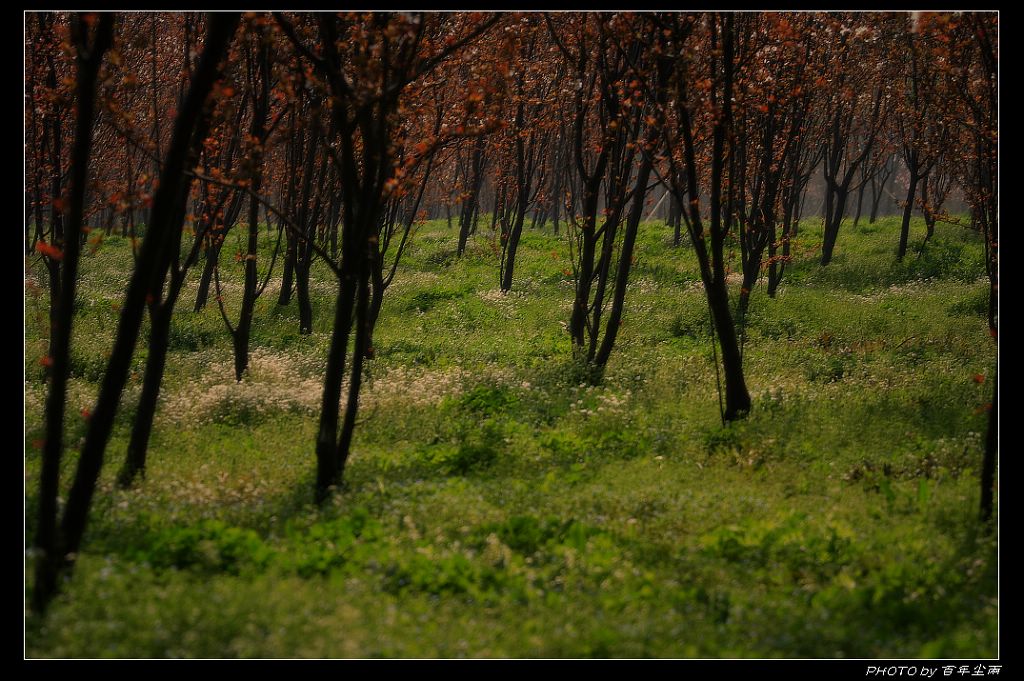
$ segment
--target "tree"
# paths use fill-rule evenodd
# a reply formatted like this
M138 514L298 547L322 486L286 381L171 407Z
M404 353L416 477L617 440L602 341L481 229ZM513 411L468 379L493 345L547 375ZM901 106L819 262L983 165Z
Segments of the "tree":
M463 200L460 212L459 225L459 236L457 253L460 257L464 254L469 236L474 233L479 213L480 193L483 183L487 162L485 151L487 144L487 138L483 135L479 135L473 144L468 165L468 185L463 195Z
M57 501L61 460L64 446L63 435L67 383L70 370L70 348L81 239L77 236L82 232L89 162L92 148L94 113L96 102L96 85L104 55L111 45L113 33L113 16L109 14L83 14L72 17L70 27L76 58L75 94L75 129L70 168L71 172L66 229L60 250L50 251L51 259L60 263L60 285L56 311L52 315L50 362L51 371L45 412L46 434L43 449L40 483L40 505L36 544L38 550L35 589L33 593L33 604L37 611L43 611L57 587L57 564L63 554L62 538L57 533Z
M241 257L244 263L244 280L241 304L237 324L232 324L226 312L223 296L220 290L219 273L215 270L218 306L223 320L232 337L236 380L240 381L248 365L250 336L256 302L265 289L273 267L268 268L262 285L258 286L258 274L257 270L260 204L256 196L262 186L265 147L270 133L286 111L282 107L275 120L271 123L271 52L273 37L270 30L271 20L265 15L248 16L244 47L245 89L250 114L247 147L235 179L251 191L248 201L246 251Z
M962 106L959 124L968 142L960 169L966 200L971 209L973 223L984 237L987 275L989 280L988 324L990 334L995 342L998 338L999 223L998 202L998 15L993 12L952 15L927 15L925 19L948 26L948 36L937 48L951 57L948 79ZM990 405L985 451L981 469L980 514L983 521L990 522L993 516L996 461L998 457L998 366L994 373L992 401Z
M487 30L498 18L467 15L451 18L434 14L391 15L376 12L362 16L351 14L317 16L318 52L309 47L298 26L281 14L276 15L279 24L316 75L330 100L327 150L339 178L342 201L341 263L333 268L338 284L316 445L317 470L316 498L324 500L332 487L341 482L355 428L364 359L368 345L371 263L374 258L376 232L390 195L402 182L395 172L393 144L401 95L406 89ZM343 418L339 424L342 384L353 324L356 330L348 374L349 385Z
M40 511L40 529L46 543L37 562L34 602L41 611L56 593L59 573L71 569L87 524L88 514L115 415L126 380L147 300L154 298L162 286L170 263L169 254L180 241L188 188L185 172L192 165L199 141L195 134L204 115L207 97L217 76L218 66L238 22L238 14L218 13L209 16L204 50L184 103L177 117L153 205L152 216L126 293L114 342L95 407L92 411L65 509L59 527L54 531L55 513ZM49 474L41 487L41 504L56 504L56 474ZM85 177L89 155L84 154L73 160L73 173ZM91 108L79 102L79 111L91 115ZM51 455L47 471L55 466ZM74 295L72 288L65 296ZM101 28L108 20L101 19Z
M872 175L869 180L872 192L871 205L871 209L868 223L872 224L877 220L882 199L885 198L886 190L888 184L891 177L895 176L896 166L896 153L891 152L884 155L884 159L880 164L878 172Z
M682 214L698 263L722 359L725 386L722 416L725 421L735 420L750 411L751 401L744 377L736 329L730 308L725 257L725 240L733 225L733 217L727 206L729 188L726 170L732 152L733 126L733 105L736 71L735 36L735 16L727 13L704 14L660 14L652 16L657 81L648 85L659 105L658 115L668 169L666 180L677 199L686 209ZM709 204L707 225L701 209L702 197L707 197ZM710 172L700 172L698 161Z
M123 464L117 476L117 484L123 488L129 487L140 476L144 475L150 437L165 370L172 316L190 268L197 262L200 252L215 223L214 216L222 211L224 202L231 194L222 192L217 209L204 211L193 231L192 246L182 255L180 238L171 242L170 249L166 255L168 278L166 284L158 294L147 296L146 303L150 319L145 366L141 391L134 415L129 443ZM120 123L119 132L123 139L136 146L143 146L140 140L147 133L134 129L130 115L125 115ZM210 121L215 115L203 118L196 127L195 139L203 138L202 148L208 148ZM187 81L191 75L186 58L181 74L183 81ZM114 99L108 98L108 107L115 113L127 114L129 110L109 105ZM182 105L185 86L178 88L177 105ZM223 103L225 88L219 87L217 103ZM159 147L153 139L144 148L152 150ZM176 208L180 211L187 211L187 199ZM182 221L188 221L188 216L182 215ZM189 22L185 21L187 35Z
M65 179L68 175L68 157L63 140L69 135L74 80L68 74L70 67L63 55L58 29L63 28L59 14L40 13L29 15L27 23L28 54L27 132L32 143L26 166L26 176L32 178L30 189L26 194L30 211L25 211L34 218L34 229L26 224L28 253L38 252L47 271L51 335L47 358L56 357L58 336L54 331L59 326L62 272L67 270L66 261L62 266L67 204ZM53 371L52 360L46 367L48 375Z
M813 90L810 76L816 67L812 61L814 43L809 37L811 16L796 16L793 20L783 15L742 15L736 18L738 40L735 106L735 128L729 140L733 147L729 167L729 203L737 218L743 276L737 307L741 328L745 319L752 291L761 273L763 254L768 250L770 259L776 262L777 224L782 223L783 257L788 257L788 242L792 230L796 199L809 174L808 134L811 129ZM771 282L771 294L781 277L781 267Z
M506 52L509 66L508 79L508 115L512 118L501 139L496 161L503 196L500 212L495 209L500 233L500 261L499 278L501 290L508 293L512 287L517 252L527 212L537 202L549 170L545 153L554 133L553 121L547 114L549 95L563 74L556 72L552 78L546 69L555 49L545 40L539 17L524 14L511 23L507 36Z
M629 19L618 15L577 14L560 16L557 21L545 15L551 35L562 54L566 70L571 70L570 84L576 84L564 93L565 107L572 118L574 181L570 181L566 205L575 283L575 293L569 327L575 357L586 366L589 381L600 381L621 324L627 281L633 261L633 251L654 162L654 149L658 134L652 115L653 104L644 102L635 71L647 65L640 62L641 45L631 38L636 30ZM601 325L607 312L607 321L602 335ZM599 212L601 194L605 208Z
M903 26L901 43L908 58L903 61L905 71L902 75L903 93L895 110L903 158L909 177L896 260L902 260L907 251L910 221L919 183L925 183L939 159L940 147L948 137L943 107L943 93L939 91L941 62L928 52L927 40L932 39L918 22L908 15L906 20L911 26Z
M884 15L865 15L857 21L858 16L843 14L824 18L823 58L829 70L817 79L816 86L827 87L828 99L823 109L827 123L823 144L823 173L826 184L825 224L821 263L824 267L831 262L847 200L860 167L870 156L890 110L890 76L884 71L889 63L879 51L883 48L876 25L887 21Z

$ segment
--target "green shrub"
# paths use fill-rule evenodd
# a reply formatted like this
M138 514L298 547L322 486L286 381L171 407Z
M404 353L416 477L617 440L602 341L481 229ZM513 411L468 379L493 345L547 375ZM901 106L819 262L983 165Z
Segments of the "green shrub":
M499 386L478 386L458 397L457 403L460 408L473 413L488 416L494 416L505 412L519 402L518 397L511 393L507 388Z
M152 532L144 545L136 547L129 551L129 557L138 562L144 562L155 568L162 569L170 568L191 569L207 572L224 572L235 574L248 570L262 570L271 560L271 550L254 531L230 526L219 520L203 520L193 525L163 527Z
M505 446L505 428L504 423L489 417L475 427L461 422L454 441L427 448L425 456L430 465L447 475L465 475L488 467L498 459Z

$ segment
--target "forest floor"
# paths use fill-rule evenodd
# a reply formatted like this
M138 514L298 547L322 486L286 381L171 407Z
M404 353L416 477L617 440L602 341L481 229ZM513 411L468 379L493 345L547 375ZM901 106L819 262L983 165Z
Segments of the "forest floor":
M524 232L513 292L503 296L485 223L462 260L455 257L456 235L440 220L420 227L385 299L344 489L321 509L313 505L314 441L335 284L323 266L313 272L314 333L299 336L296 305L276 306L281 264L257 307L250 372L240 384L233 381L231 345L213 298L199 315L192 312L198 271L179 301L146 479L129 492L115 489L141 381L146 345L140 342L76 570L43 622L27 615L28 657L994 657L997 652L997 546L978 526L978 481L996 354L986 323L987 288L980 237L962 228L943 224L918 258L924 225L914 221L911 256L897 265L898 218L843 226L832 265L819 268L820 220L806 220L777 299L756 286L745 331L744 364L754 407L746 421L721 426L708 313L691 249L672 247L670 230L659 222L642 225L619 338L602 386L586 387L573 367L567 325L573 293L567 241L546 230ZM71 478L85 421L105 365L132 262L128 240L114 236L84 258L74 338L64 482ZM26 532L31 546L37 499L47 325L47 286L37 265L25 281ZM234 230L222 252L226 311L236 316L243 278L233 257L243 230Z

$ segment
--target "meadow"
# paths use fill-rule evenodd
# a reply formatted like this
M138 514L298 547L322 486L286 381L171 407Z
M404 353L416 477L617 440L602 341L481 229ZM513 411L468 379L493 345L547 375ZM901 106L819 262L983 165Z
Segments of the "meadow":
M672 247L670 229L658 221L641 225L622 327L602 385L589 387L573 362L567 327L573 292L567 240L546 229L524 231L512 293L502 294L485 220L464 257L456 258L457 235L441 220L420 225L384 302L344 487L323 507L313 505L314 441L334 293L333 275L322 265L313 270L314 332L300 336L295 304L276 306L279 269L257 304L250 372L235 383L230 341L215 303L194 314L195 271L173 318L168 364L145 479L127 492L115 488L146 360L143 331L76 569L43 621L26 614L28 657L994 657L997 653L997 545L978 523L978 481L996 353L985 318L988 289L981 236L944 223L918 256L924 225L915 219L911 255L895 262L899 218L843 226L832 264L820 268L821 219L805 220L777 298L756 286L745 325L744 368L755 406L748 418L724 427L719 417L711 328L694 256L688 246ZM74 331L63 481L68 480L111 343L132 261L130 241L113 235L84 257ZM48 306L43 268L27 272L25 302L25 442L26 546L32 546L39 471ZM234 315L242 289L236 229L223 250L224 305ZM261 235L263 268L275 238Z

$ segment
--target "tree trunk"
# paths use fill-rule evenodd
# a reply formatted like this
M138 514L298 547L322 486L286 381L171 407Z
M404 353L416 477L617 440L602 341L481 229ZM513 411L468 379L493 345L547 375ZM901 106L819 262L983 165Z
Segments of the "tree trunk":
M464 203L460 214L459 235L457 254L460 258L464 254L468 238L473 229L478 211L479 197L483 179L483 153L486 139L482 135L477 138L474 148L471 164L473 173L471 181L469 194Z
M384 290L385 286L382 269L379 264L380 254L375 253L377 260L372 269L372 276L371 297L368 308L366 323L368 327L365 343L364 355L366 359L375 359L375 351L373 339L375 327L382 307Z
M277 302L278 306L286 306L290 302L294 284L293 279L295 267L296 245L297 239L289 232L286 244L286 252L283 267L282 282Z
M923 253L926 244L934 235L936 220L936 212L929 203L929 194L928 190L929 182L929 175L926 174L922 179L921 184L921 194L923 210L922 211L924 216L926 227L926 235L920 249Z
M367 316L369 300L369 273L364 261L361 269L358 287L355 313L356 319L356 332L348 394L337 451L337 474L339 481L343 475L349 455L356 422L361 385L363 364L368 341L370 328L367 322Z
M998 373L993 371L993 397L989 412L989 419L986 436L986 442L981 474L981 487L980 510L981 520L986 523L990 522L993 516L995 477L995 469L998 452Z
M501 283L501 290L505 292L510 291L512 286L514 266L519 242L525 220L526 207L524 202L520 202L519 206L516 213L514 225L508 237L507 247Z
M149 441L162 382L168 349L169 332L173 309L173 301L168 300L161 304L152 306L150 312L151 324L147 358L143 381L142 390L136 411L125 461L117 479L118 485L122 489L130 487L136 478L144 475Z
M908 245L909 233L910 224L916 190L917 185L920 179L915 172L912 171L908 188L906 202L904 208L898 249L897 254L897 261L901 260L905 257Z
M346 275L340 285L336 302L334 322L327 362L316 446L317 472L315 487L315 495L317 503L321 503L327 498L331 487L339 481L339 473L337 451L337 435L341 396L342 378L345 367L345 357L352 318L353 304L352 287L354 275Z
M826 266L831 262L841 223L848 193L846 187L840 186L835 192L834 199L830 191L826 203L826 224L822 249L821 265Z
M53 597L58 570L70 568L79 549L86 525L89 510L119 401L126 381L139 331L147 297L158 291L167 270L159 266L173 241L180 238L181 223L172 224L176 217L184 215L174 204L184 198L180 189L185 181L185 169L193 167L198 141L192 137L204 113L204 103L217 75L217 68L239 21L238 13L211 13L209 17L206 45L190 87L189 94L177 117L152 211L154 219L147 230L126 294L114 343L82 448L60 529L59 551L49 563L47 573L41 581L43 604Z
M309 280L311 263L309 258L305 257L296 262L294 270L296 284L295 288L299 311L299 335L308 335L312 333L312 307L309 289Z
M250 209L246 259L245 267L243 296L238 323L232 335L234 355L234 365L236 381L241 381L244 372L248 366L250 337L256 299L257 277L257 267L256 263L258 232L258 211L259 205L255 198L250 197ZM258 191L259 184L258 179L254 183L254 191Z
M880 204L884 195L883 188L881 184L875 192L873 184L873 195L871 203L871 210L869 220L869 224L874 224L878 217Z
M93 138L93 120L96 97L95 88L98 73L104 54L112 42L113 28L113 15L101 14L92 47L88 46L87 31L80 17L75 17L72 28L77 50L77 108L74 145L72 149L70 190L67 229L63 242L62 271L57 315L51 331L51 374L46 403L45 438L40 476L39 513L35 545L39 553L36 564L36 579L33 592L33 605L36 612L43 612L56 592L61 563L70 551L57 531L57 498L59 490L60 466L64 445L63 431L66 406L66 391L70 370L71 337L81 241L78 237L83 225L86 185Z
M853 222L853 226L857 225L861 216L866 182L862 182L858 188L857 199L854 221Z
M742 359L739 349L738 340L728 302L728 294L724 279L718 279L707 289L707 296L721 351L725 385L725 410L723 417L727 422L743 417L751 408L751 399L746 385L742 367Z
M760 262L762 254L758 251L750 254L751 266L744 269L743 277L737 305L737 313L742 325L744 322L749 305L750 294L756 284L760 266Z
M674 194L670 197L669 210L669 222L673 229L673 245L677 247L681 245L682 241L682 214L680 202Z
M210 287L219 256L220 246L214 243L212 239L207 244L204 260L204 267L200 279L197 290L196 300L194 305L193 312L198 313L207 305Z
M619 258L618 271L616 275L611 308L607 322L605 334L594 362L600 375L602 374L612 351L621 324L627 283L632 264L634 247L646 196L645 189L650 177L653 161L649 155L645 155L639 169L635 183L636 191L627 221Z
M769 246L769 256L770 262L767 292L770 298L775 298L777 290L784 273L786 264L790 256L791 226L794 219L795 202L799 199L799 192L795 196L785 198L785 204L781 235L782 249L781 260L776 257L777 248L775 240L775 226L772 226L771 242Z

